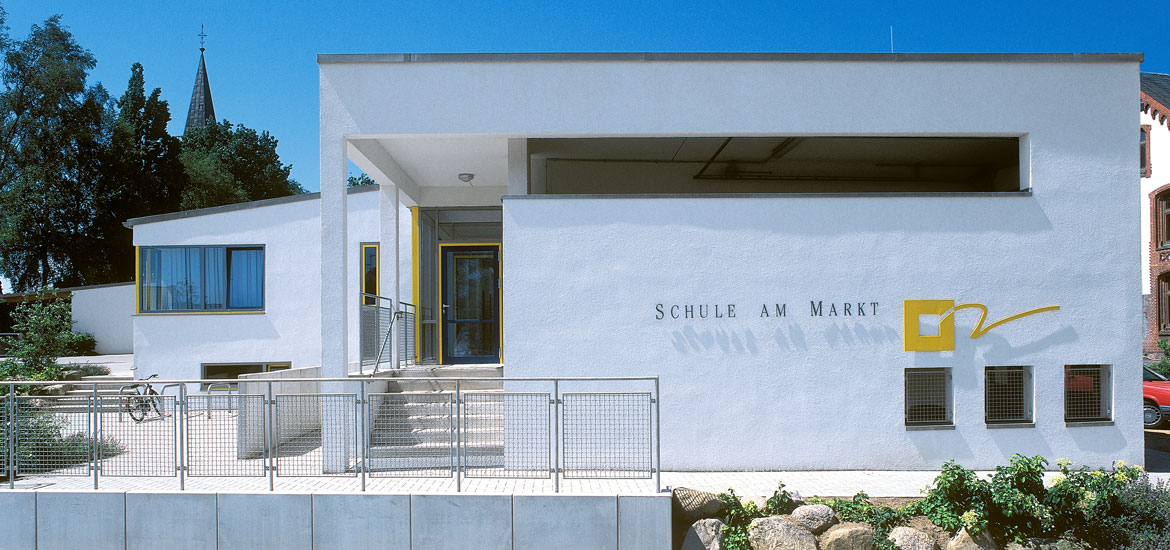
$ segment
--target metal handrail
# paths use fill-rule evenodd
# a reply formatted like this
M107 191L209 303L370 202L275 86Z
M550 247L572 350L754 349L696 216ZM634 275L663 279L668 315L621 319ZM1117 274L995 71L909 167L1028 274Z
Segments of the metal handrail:
M511 446L504 434L475 418L487 414L520 414L529 421L550 415L542 436L518 445L546 445L548 478L559 493L562 479L634 478L652 480L658 491L661 487L661 448L659 378L655 376L596 377L492 377L412 376L377 378L372 376L310 377L250 381L236 389L225 379L150 380L165 392L178 387L179 397L174 410L172 433L103 426L96 381L77 384L93 390L88 413L67 412L73 419L86 418L80 435L95 442L105 441L111 428L130 454L110 464L96 443L86 466L50 451L40 451L54 468L38 475L68 475L71 468L89 468L96 490L101 476L154 476L158 473L125 473L128 465L152 472L171 461L156 452L162 444L174 449L174 467L180 490L185 489L188 476L217 476L221 473L193 473L192 464L197 468L241 468L250 460L263 460L263 473L274 490L277 477L336 475L336 466L361 481L361 491L366 490L366 477L382 477L397 462L417 455L385 454L388 443L371 444L372 430L388 430L396 413L382 408L389 398L371 395L402 395L393 399L405 404L450 403L445 422L450 432L450 465L433 467L454 476L456 491L462 491L464 479L539 475L531 462L509 464L502 453L497 463L474 451L477 440L468 437L489 428L487 436ZM569 434L568 396L573 395L575 427L592 422L626 422L636 418L631 434L643 429L645 446L615 446L617 461L581 462L581 446L619 445L578 430ZM6 468L13 488L17 471L17 405L16 386L44 386L55 382L0 381L9 391L9 396L0 396L0 406L9 413L0 430L6 437ZM186 389L189 384L207 384L207 420L211 420L211 397L226 391L228 398L240 400L228 406L231 422L220 420L193 431L200 415L190 412ZM511 410L502 397L492 398L492 390L468 389L468 382L545 382L542 391L510 391L500 396L549 396L544 414L533 401ZM437 401L370 389L366 385L390 381L451 382L453 389L426 396L450 395ZM301 399L274 392L279 386L292 382L326 382L358 384L344 392L322 393L320 388L307 391ZM326 437L324 429L337 429L338 412L349 406L353 414L353 431ZM315 421L319 465L304 464L305 433L313 433ZM206 454L208 447L191 455L190 449L209 442L229 448L228 454ZM431 475L431 466L411 466L406 477ZM567 382L590 383L590 388L565 393ZM390 437L422 437L410 426ZM637 388L627 385L605 388L595 385L608 382L637 382ZM325 456L341 452L342 462L325 463ZM121 386L119 396L123 397L140 382ZM391 460L389 469L384 465L371 468L371 460ZM572 464L567 453L571 442L575 451ZM542 433L538 427L528 438ZM136 449L151 450L136 455ZM283 454L287 445L292 455Z

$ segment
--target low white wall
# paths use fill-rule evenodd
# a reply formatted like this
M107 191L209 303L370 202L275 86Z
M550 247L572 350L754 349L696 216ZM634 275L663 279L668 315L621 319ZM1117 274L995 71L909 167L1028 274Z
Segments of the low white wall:
M259 493L196 493L3 491L0 496L7 524L0 532L0 546L7 548L86 548L92 550L154 548L188 550L272 548L293 549L371 548L408 549L471 548L588 550L605 549L640 550L667 550L671 548L671 495L483 495L461 494L383 495L356 493L319 494Z
M131 283L95 286L72 289L72 316L74 323L73 330L80 333L85 332L91 333L95 336L97 353L105 355L133 353L133 316L135 312L135 285Z

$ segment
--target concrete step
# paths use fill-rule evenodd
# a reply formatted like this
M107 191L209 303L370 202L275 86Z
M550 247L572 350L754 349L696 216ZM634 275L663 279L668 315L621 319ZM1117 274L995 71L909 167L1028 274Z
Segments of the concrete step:
M403 378L491 378L500 380L463 380L459 382L460 391L499 390L503 388L503 365L467 365L465 366L415 367L396 369L387 372L388 384L388 391L393 393L419 391L454 391L456 384L453 380L395 380Z

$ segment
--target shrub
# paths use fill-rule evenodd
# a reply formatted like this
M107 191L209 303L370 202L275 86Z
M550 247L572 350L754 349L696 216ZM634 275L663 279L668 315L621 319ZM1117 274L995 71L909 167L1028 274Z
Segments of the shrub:
M725 510L723 518L723 542L722 547L726 550L750 550L750 544L748 538L748 530L752 521L758 518L776 515L788 514L797 507L797 503L784 488L784 484L780 483L772 496L767 499L762 510L753 502L743 503L731 488L727 493L721 493L717 496L723 502Z
M66 344L65 355L74 356L89 356L96 355L96 340L92 333L75 333L71 332L66 338Z
M857 522L869 524L874 530L874 544L876 550L895 550L895 546L888 538L889 532L907 518L904 512L887 506L876 505L871 502L868 495L863 491L858 493L850 499L835 499L827 500L816 497L811 497L810 502L816 504L824 504L832 507L842 522Z
M1044 477L1047 460L1039 456L1029 458L1018 454L1012 456L1009 466L998 466L990 482L990 501L986 516L988 523L993 526L993 534L1005 540L1023 544L1027 538L1051 534L1053 526L1053 517L1049 507L1042 503L1045 497Z
M18 422L19 436L16 456L22 474L46 472L91 461L91 449L95 443L94 439L85 434L64 434L69 422L64 416L35 406L26 408L22 405ZM103 457L118 455L124 450L120 443L107 437L96 442ZM7 445L6 433L0 429L0 445Z
M944 464L940 473L926 492L925 498L906 507L905 512L911 515L924 515L933 523L949 531L955 531L964 526L973 533L986 528L986 506L990 499L991 487L988 481L980 479L973 471L967 470L952 460Z
M72 332L71 304L69 299L56 297L43 290L34 298L18 304L11 313L14 329L21 335L20 339L8 342L7 351L10 357L0 362L0 379L14 379L35 381L60 380L62 368L57 363L58 358L65 355L92 355L96 349L96 343L92 335L87 333L77 334Z

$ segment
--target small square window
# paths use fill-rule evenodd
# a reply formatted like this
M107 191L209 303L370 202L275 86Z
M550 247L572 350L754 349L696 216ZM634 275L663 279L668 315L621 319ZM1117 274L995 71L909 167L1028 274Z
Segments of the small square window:
M1021 366L995 366L985 368L985 419L987 424L1002 423L1029 423L1033 422L1032 376L1031 367Z
M951 378L950 369L942 368L914 368L905 370L905 422L907 426L928 425L949 425L953 423L952 416Z
M1109 365L1065 365L1065 422L1086 422L1111 420L1111 371Z

